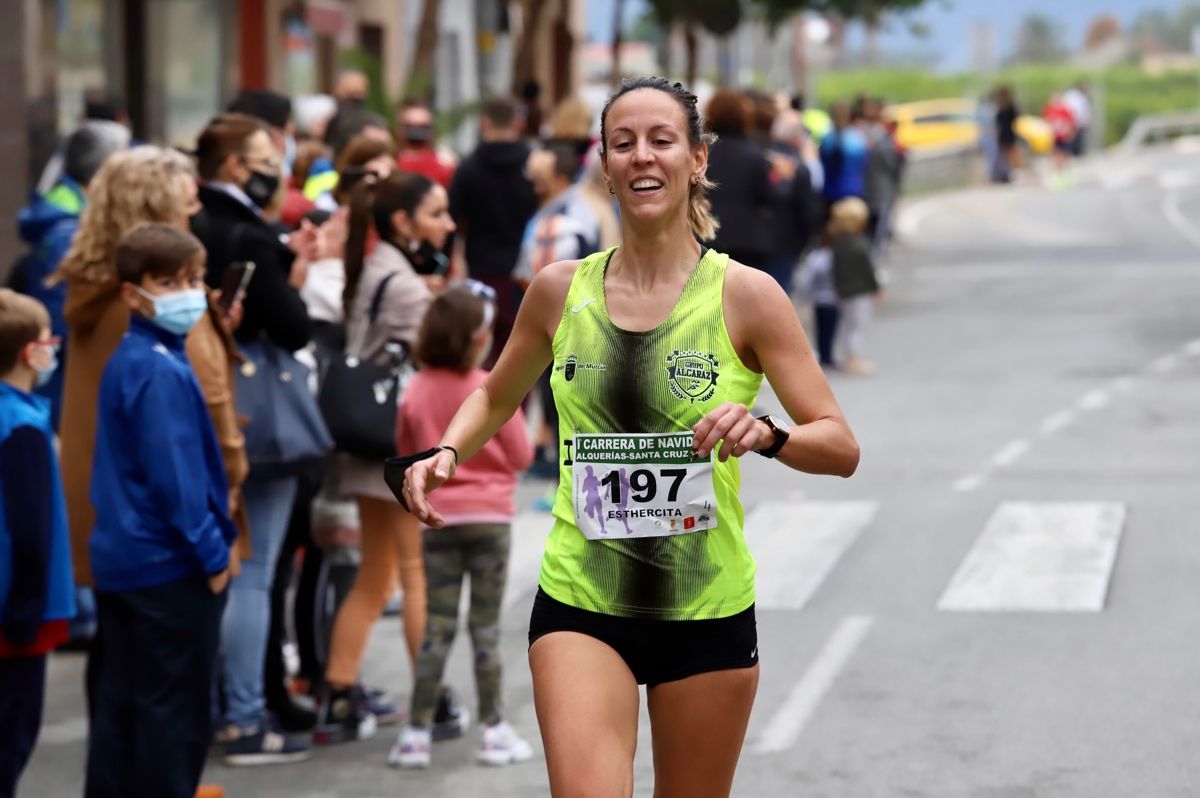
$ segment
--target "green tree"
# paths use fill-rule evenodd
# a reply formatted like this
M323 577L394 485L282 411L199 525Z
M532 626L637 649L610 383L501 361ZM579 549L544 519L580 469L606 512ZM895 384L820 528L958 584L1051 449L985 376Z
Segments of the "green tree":
M1174 35L1171 41L1173 48L1181 52L1190 52L1192 48L1191 38L1193 29L1200 25L1200 4L1190 3L1178 9L1172 30Z
M1042 14L1036 13L1030 15L1023 20L1017 34L1017 45L1012 60L1017 63L1045 63L1060 60L1064 54L1061 28L1056 22Z

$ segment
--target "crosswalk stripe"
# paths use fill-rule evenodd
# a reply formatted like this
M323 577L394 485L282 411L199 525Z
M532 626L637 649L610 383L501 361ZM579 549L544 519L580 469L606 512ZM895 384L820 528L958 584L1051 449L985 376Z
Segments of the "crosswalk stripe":
M877 510L877 501L806 501L797 503L767 502L756 506L747 516L745 526L748 545L757 562L756 606L761 609L802 609L863 530L872 522Z
M938 601L940 611L987 611L1096 612L1102 611L1126 515L1125 504L1116 502L1004 502L996 509Z

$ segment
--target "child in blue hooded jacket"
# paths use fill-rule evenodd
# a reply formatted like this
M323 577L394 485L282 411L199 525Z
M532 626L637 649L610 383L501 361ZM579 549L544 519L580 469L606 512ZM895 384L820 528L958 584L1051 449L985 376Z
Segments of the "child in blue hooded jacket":
M92 711L85 798L140 796L193 798L211 738L210 696L235 527L229 518L227 485L221 453L202 392L185 353L184 338L208 308L203 284L205 250L192 234L164 223L137 226L122 239L115 256L122 298L131 310L131 326L106 366L100 386L97 433L90 495L97 514L90 545L99 619L98 641L93 650Z
M0 288L0 796L13 796L20 773L29 759L39 731L45 688L47 653L67 639L67 622L75 613L71 559L64 498L52 442L50 401L33 393L36 385L45 383L55 370L57 339L52 337L50 315L42 302Z

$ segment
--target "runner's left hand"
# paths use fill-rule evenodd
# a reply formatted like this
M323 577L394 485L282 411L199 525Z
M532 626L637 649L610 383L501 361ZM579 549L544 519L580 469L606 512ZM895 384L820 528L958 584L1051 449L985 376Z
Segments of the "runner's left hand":
M721 442L717 457L722 463L731 456L738 457L765 447L773 441L774 437L767 425L753 417L746 406L738 403L726 402L717 407L693 427L694 437L692 447L701 458L705 457Z

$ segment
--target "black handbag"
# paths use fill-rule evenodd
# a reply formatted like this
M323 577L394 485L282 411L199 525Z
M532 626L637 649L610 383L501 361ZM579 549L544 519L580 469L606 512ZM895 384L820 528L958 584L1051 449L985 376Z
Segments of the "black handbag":
M318 401L337 450L363 459L382 460L396 454L395 432L398 402L404 385L414 369L403 344L394 343L387 345L388 360L383 363L344 354L331 360L319 392ZM374 324L379 314L385 290L391 279L396 276L395 272L385 277L376 290L369 308L367 330Z
M333 442L309 385L310 370L291 354L262 336L239 347L246 360L235 371L237 413L250 419L244 431L246 455L253 474L265 476L292 476L303 472L328 456L333 450Z

